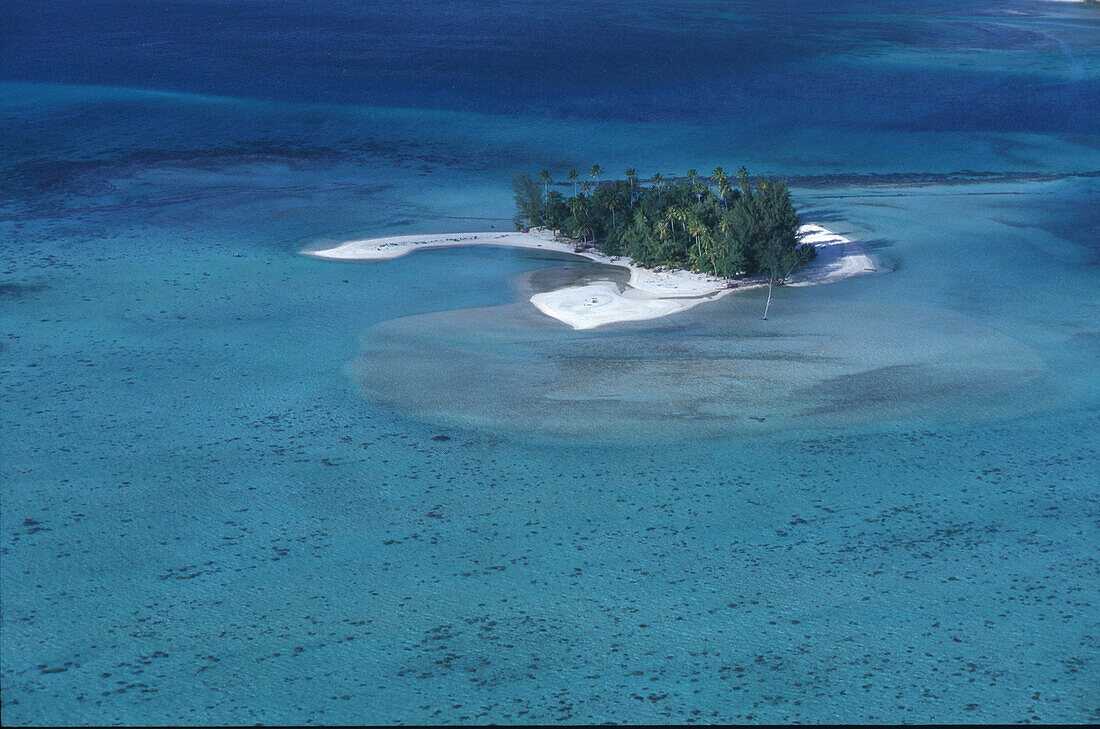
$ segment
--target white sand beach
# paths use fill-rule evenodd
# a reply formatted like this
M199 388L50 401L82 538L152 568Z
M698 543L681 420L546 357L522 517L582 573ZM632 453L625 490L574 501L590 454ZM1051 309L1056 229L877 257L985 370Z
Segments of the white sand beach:
M800 227L801 243L814 245L817 256L786 285L791 286L803 286L832 283L860 274L877 272L877 265L871 256L856 242L816 224L806 224Z
M720 298L733 292L757 288L767 285L760 279L730 280L684 270L653 270L634 265L627 258L606 256L595 250L576 251L574 242L557 238L551 231L533 229L529 232L488 232L400 236L349 241L328 249L303 251L307 255L331 260L354 261L374 261L398 258L415 250L476 245L490 245L545 250L579 256L598 263L626 268L631 274L626 285L607 280L569 286L533 295L529 301L543 313L578 330L583 330L620 322L647 320L668 316ZM801 227L802 242L813 244L819 255L787 285L801 286L831 283L876 270L875 262L858 244L819 225L808 224Z

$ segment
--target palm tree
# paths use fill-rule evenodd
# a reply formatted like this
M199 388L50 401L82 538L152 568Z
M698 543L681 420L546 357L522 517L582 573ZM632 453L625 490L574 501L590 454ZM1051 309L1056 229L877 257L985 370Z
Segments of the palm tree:
M574 232L580 234L582 238L582 243L587 243L588 221L588 215L580 197L574 196L568 201L575 224Z
M709 254L712 265L713 272L715 276L725 278L721 276L717 267L717 260L722 249L714 235L712 233L708 233L709 243Z
M693 168L694 169L689 169L686 173L689 179L693 186L698 175L697 170Z
M729 232L731 228L729 223L729 219L724 216L718 222L718 232L722 234L723 239L719 246L717 238L712 238L712 246L714 246L712 252L712 260L718 258L717 253L729 253ZM727 270L726 274L734 273ZM717 275L717 266L715 269L715 275Z
M668 239L670 234L668 223L663 220L657 222L654 227L656 233L660 242L658 245L652 247L650 252L656 255L662 250L664 249L664 245Z
M732 192L732 188L730 185L728 178L723 178L721 182L719 183L718 188L719 195L723 205L723 209L727 207L727 199Z
M676 226L675 224L679 217L677 209L670 207L666 209L664 218L670 227L672 236L675 237L676 230Z
M658 198L660 198L661 183L663 179L662 173L656 172L651 179L651 181L657 189L658 193Z
M574 197L577 193L576 185L576 181L578 177L578 174L576 170L570 170L568 174L568 180L573 183L574 191Z
M591 187L591 183L586 180L582 182L581 188L582 194L587 195L590 191Z
M538 180L543 183L544 187L544 195L548 193L548 185L551 181L551 174L545 169L540 172L538 176Z
M737 171L737 175L740 187L744 195L748 196L750 192L749 183L749 177L747 169L742 165Z
M599 185L600 175L602 171L599 165L595 164L592 168L590 172L590 176L596 179L596 184Z
M685 217L685 225L689 234L694 238L694 254L696 266L704 262L704 250L703 239L706 234L706 229L693 214L689 217Z
M634 182L637 176L637 172L635 168L628 168L625 173L628 180L630 184L632 195L634 188Z
M729 248L729 234L731 229L731 225L729 220L726 216L722 216L719 220L717 227L717 230L721 233L723 238L721 246L723 250L728 252ZM717 239L712 239L712 245L718 243ZM713 258L717 258L715 254ZM713 252L716 254L717 250Z
M718 273L716 261L716 253L715 238L712 233L696 216L692 215L688 224L691 234L695 237L696 257L697 262L701 264L709 261L714 275L718 278Z
M670 215L674 221L679 221L681 224L681 229L686 235L687 233L686 227L687 215L686 211L682 208L676 207L670 209Z
M728 176L720 165L712 173L711 177L717 184L719 197L722 202L724 209L726 206L726 197L730 190Z

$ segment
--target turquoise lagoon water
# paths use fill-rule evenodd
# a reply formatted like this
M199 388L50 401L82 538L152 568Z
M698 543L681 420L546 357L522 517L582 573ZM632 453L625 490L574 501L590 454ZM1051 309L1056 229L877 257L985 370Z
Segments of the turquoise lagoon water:
M8 5L0 65L0 240L2 621L0 679L4 723L726 721L1083 721L1100 719L1097 642L1100 331L1099 18L1091 8L1026 2L854 5L692 3L610 11L598 3L369 9L321 6L306 16L289 3L165 4L157 13L124 3ZM579 278L622 274L572 258L501 249L434 250L379 264L338 264L301 256L300 250L359 235L510 228L509 171L587 167L648 172L741 165L791 178L803 216L864 242L880 271L831 286L781 290L766 323L759 291L733 295L675 317L577 333L530 307L529 292ZM586 32L605 39L585 58L575 48Z

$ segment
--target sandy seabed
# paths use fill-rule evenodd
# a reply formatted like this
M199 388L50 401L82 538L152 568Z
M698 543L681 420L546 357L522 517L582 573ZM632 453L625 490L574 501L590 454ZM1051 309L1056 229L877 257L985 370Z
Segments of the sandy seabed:
M529 301L542 312L578 330L590 329L619 322L647 320L672 315L735 292L767 286L763 279L748 279L736 281L680 269L658 270L641 267L622 257L610 257L593 250L576 251L574 242L556 237L554 233L539 228L526 232L491 232L398 236L349 241L328 249L304 251L306 255L332 260L353 261L372 261L398 258L416 250L477 245L489 245L544 250L579 256L603 264L625 268L631 273L628 282L621 284L609 280L575 284L532 295ZM876 270L875 262L858 243L818 225L808 224L801 227L801 242L816 246L817 257L791 279L788 285L801 286L831 283Z

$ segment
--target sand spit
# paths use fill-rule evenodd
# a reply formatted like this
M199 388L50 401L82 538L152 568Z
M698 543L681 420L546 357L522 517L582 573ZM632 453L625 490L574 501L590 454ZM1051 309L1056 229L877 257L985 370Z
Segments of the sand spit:
M403 256L415 250L475 245L491 245L543 250L575 255L600 263L629 269L630 278L626 285L604 280L574 285L533 295L529 301L543 313L581 331L619 322L646 320L668 316L735 292L762 287L765 283L758 279L733 281L684 270L653 270L634 265L628 259L608 256L592 250L576 251L574 242L556 238L552 232L533 228L530 232L491 232L400 236L349 241L328 249L304 251L306 255L332 260L355 261L387 260ZM831 283L853 276L876 270L875 262L858 244L819 225L809 224L801 227L802 242L814 244L819 254L789 285L801 286Z

